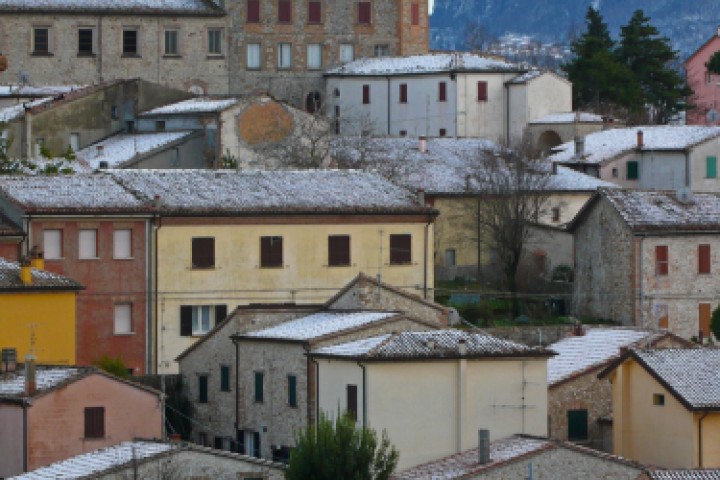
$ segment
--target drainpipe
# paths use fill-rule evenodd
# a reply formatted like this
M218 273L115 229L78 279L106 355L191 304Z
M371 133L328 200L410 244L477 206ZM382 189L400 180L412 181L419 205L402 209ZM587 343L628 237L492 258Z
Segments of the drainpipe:
M239 388L240 384L239 379L239 346L237 341L235 338L231 338L235 346L235 370L236 374L235 395L235 424L234 422L235 431L236 443L238 443L237 432L239 425ZM239 443L237 448L239 449ZM244 451L239 453L245 453Z
M32 144L31 140L32 134L32 118L31 107L28 107L23 104L24 110L23 122L24 130L23 128L24 146L24 158L28 159L32 158Z
M467 362L466 358L467 348L464 338L458 342L457 352L458 356L457 383L457 389L456 393L457 397L457 422L456 453L464 451L463 438L463 430L465 419L465 413L466 403L465 399L466 391L466 374Z
M506 143L509 148L510 146L510 87L506 83L505 87L506 97L506 109L505 113L506 119Z
M428 298L428 257L429 235L429 229L432 222L428 222L425 226L424 239L424 253L423 276L423 297L426 301Z
M312 361L315 365L315 397L316 401L315 418L315 423L317 426L317 422L320 417L319 394L319 363L313 359Z
M145 310L146 318L146 342L145 340L146 349L145 370L146 374L151 374L153 370L152 352L153 346L153 331L152 327L153 323L152 315L153 309L153 295L152 291L153 283L153 261L150 257L151 252L153 252L152 243L152 230L151 219L147 219L145 223L146 245L145 251L146 271L146 306Z
M153 244L153 257L154 271L155 273L153 277L154 287L154 291L152 295L154 299L154 318L149 328L154 329L155 335L153 341L154 363L152 371L157 372L160 363L158 346L158 342L160 337L159 312L159 291L159 276L158 267L159 263L158 256L158 243L159 231L162 226L162 218L156 214L155 219L156 224L154 227Z
M312 416L312 405L311 401L312 395L312 374L311 365L312 361L310 357L310 346L309 342L305 342L303 345L307 359L306 364L307 375L306 396L307 401L306 409L307 421L307 425L310 426L313 419ZM317 378L315 378L316 383L317 385ZM316 397L316 399L316 405L318 402Z
M367 400L366 377L366 366L358 361L357 364L362 370L362 386L363 390L362 394L363 402L362 412L363 416L362 423L363 427L367 427L367 414L366 416L367 410Z
M690 152L687 150L685 150L685 186L689 188L690 188L691 179L690 176Z
M103 59L102 40L103 36L102 29L103 19L103 15L100 15L98 21L98 32L97 39L98 37L97 54L97 67L99 80L99 84L103 82Z
M698 424L698 468L703 468L703 452L702 437L703 439L702 432L702 421L708 416L710 412L706 410L700 418L699 417Z
M28 414L27 410L29 405L24 402L20 405L23 411L23 472L27 472L28 470Z
M387 135L390 136L391 134L391 89L390 76L386 77L387 83Z

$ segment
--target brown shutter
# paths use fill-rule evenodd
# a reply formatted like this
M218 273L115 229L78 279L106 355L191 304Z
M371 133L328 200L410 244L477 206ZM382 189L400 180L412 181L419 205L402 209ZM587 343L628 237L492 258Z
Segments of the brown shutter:
M390 264L410 264L412 259L411 252L411 234L394 234L390 236Z
M367 1L359 1L358 4L358 23L363 24L371 24L371 2Z
M214 237L201 237L192 239L192 268L211 268L215 266L214 245Z
M291 0L278 0L278 21L284 23L292 23L292 4Z
M259 0L247 0L247 23L258 23L260 20L260 9Z
M358 402L358 394L356 385L347 385L347 415L354 420L357 420Z
M321 5L323 4L319 1L310 1L308 4L308 23L322 23L322 10Z
M439 82L438 97L438 101L443 102L447 101L446 100L446 82Z
M415 26L419 25L420 21L419 4L417 3L412 3L411 8L411 24Z
M668 275L668 247L664 245L659 245L655 247L656 267L656 275Z
M407 84L400 84L399 87L399 102L402 103L407 103Z
M487 82L483 81L478 81L477 84L477 98L478 102L483 102L487 101Z
M328 264L331 266L350 266L350 235L332 235L328 237Z
M261 237L261 267L265 268L282 267L283 265L283 238L278 236L268 236L264 237Z
M86 407L84 410L84 427L85 438L102 438L105 436L104 425L104 407Z
M707 274L711 273L711 248L709 244L703 244L698 246L698 274Z
M370 104L370 85L363 85L363 93L362 91L363 99L363 104Z
M707 303L699 303L699 332L705 337L709 337L710 333L710 329L711 317L712 314L711 309L711 304Z
M216 325L222 321L227 317L227 305L221 304L219 305L215 305L215 323Z
M180 307L180 336L192 336L192 313L193 307L184 305Z

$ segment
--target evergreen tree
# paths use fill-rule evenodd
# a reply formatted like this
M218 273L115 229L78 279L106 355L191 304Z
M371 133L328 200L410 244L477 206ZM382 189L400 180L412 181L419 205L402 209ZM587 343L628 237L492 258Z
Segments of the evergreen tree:
M399 453L390 443L384 431L380 444L374 431L365 427L358 427L353 419L347 416L340 417L335 422L322 416L316 426L310 426L296 435L296 445L291 454L285 476L286 480L335 480L339 479L356 480L388 480L397 465Z
M621 27L620 43L616 51L616 58L632 72L640 87L642 103L651 108L651 118L655 123L664 124L685 105L685 98L692 93L678 73L670 65L678 60L678 52L672 50L668 38L660 36L657 28L650 24L650 18L645 15L642 10L636 10L627 25Z

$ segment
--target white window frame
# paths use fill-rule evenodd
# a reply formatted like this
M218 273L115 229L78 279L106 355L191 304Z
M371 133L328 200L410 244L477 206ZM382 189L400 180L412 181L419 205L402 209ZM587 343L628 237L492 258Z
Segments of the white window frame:
M43 247L44 257L46 260L61 259L63 258L63 231L60 229L45 229L43 232Z
M115 229L113 233L113 259L132 259L132 229Z
M246 46L246 68L250 70L260 70L262 63L262 52L260 43L248 43Z
M132 303L118 303L114 305L114 335L123 335L134 334L132 318Z
M223 44L222 40L223 30L224 29L216 27L212 27L207 29L207 51L208 55L213 56L219 56L223 55Z
M215 307L212 305L197 305L192 307L192 335L194 336L207 334L212 328L215 316Z
M177 28L165 28L163 32L163 56L180 56L179 29ZM170 33L174 38L174 45L172 45L172 42L168 42L168 36ZM168 48L171 44L174 48L171 52Z
M80 229L78 233L78 259L97 259L98 257L97 246L98 248L97 239L97 229Z
M282 42L277 44L277 68L285 70L292 68L292 45L293 44L289 43Z
M308 69L317 70L322 68L322 57L323 53L322 44L318 43L307 44L307 65L306 63Z
M348 63L354 61L355 57L355 49L353 44L340 44L339 49L339 62L342 64Z

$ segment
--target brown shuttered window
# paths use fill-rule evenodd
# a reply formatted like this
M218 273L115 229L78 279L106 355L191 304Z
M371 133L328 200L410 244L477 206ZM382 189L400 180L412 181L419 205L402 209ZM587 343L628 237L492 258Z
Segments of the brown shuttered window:
M328 266L349 266L351 258L350 255L350 235L332 235L328 237Z
M192 336L192 327L193 311L193 307L188 305L184 305L180 307L180 336Z
M371 24L371 2L367 1L359 1L358 4L358 23L363 24Z
M104 415L105 411L104 407L88 407L84 409L84 436L86 439L93 438L104 438L105 432Z
M656 275L668 275L668 247L663 245L655 246Z
M260 247L261 251L260 260L260 268L277 268L283 266L283 237L277 236L265 236L260 238Z
M247 23L260 23L260 0L247 0Z
M283 23L292 23L292 4L291 0L278 0L278 22Z
M192 268L211 268L215 266L214 245L214 237L200 237L192 239Z
M708 337L710 334L710 327L712 311L712 306L708 303L699 303L699 331L704 337Z
M399 102L402 103L407 103L408 94L407 84L400 84L399 87Z
M390 234L390 264L399 265L410 264L412 259L411 256L411 234Z
M362 89L363 103L364 104L370 104L370 85L363 85Z
M414 27L415 26L419 25L420 21L420 18L419 3L412 3L411 8L411 23Z
M477 84L477 101L480 102L486 102L488 98L488 95L487 82L483 81L478 81Z
M709 244L703 244L698 246L698 274L711 274L711 248Z
M446 102L447 97L446 86L447 86L446 82L439 82L438 87L438 101L441 102Z
M347 385L346 389L347 393L347 416L356 421L357 420L358 402L358 394L356 385Z
M322 23L322 6L321 8L322 3L319 1L309 1L308 6L308 23Z

